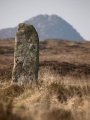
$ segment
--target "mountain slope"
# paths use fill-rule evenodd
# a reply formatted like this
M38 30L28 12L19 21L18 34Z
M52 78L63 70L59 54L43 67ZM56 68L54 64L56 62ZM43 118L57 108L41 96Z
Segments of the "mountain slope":
M60 17L56 15L39 15L37 16L32 18L26 21L25 22L25 23L34 25L34 26L36 29L39 35L40 41L41 39L54 38L60 38L70 40L84 40L82 36L80 36L80 34L68 23ZM9 28L0 30L0 38L9 38L14 37L17 29L17 27L13 28Z

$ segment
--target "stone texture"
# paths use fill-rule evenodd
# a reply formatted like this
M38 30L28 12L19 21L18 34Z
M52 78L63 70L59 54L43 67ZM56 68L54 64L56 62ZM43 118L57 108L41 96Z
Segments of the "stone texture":
M22 84L27 84L32 82L33 81L37 81L38 77L38 73L39 61L39 40L38 35L35 29L32 25L24 24L25 23L20 23L18 26L18 30L15 37L15 43L14 58L14 65L12 73L12 81L13 83Z

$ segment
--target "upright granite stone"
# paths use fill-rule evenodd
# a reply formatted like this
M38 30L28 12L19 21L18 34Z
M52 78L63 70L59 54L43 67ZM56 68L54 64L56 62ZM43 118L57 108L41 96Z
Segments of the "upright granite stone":
M38 35L35 29L32 25L24 24L25 23L20 23L18 26L18 30L15 37L15 43L14 58L14 65L12 73L12 82L15 83L22 85L23 84L28 84L34 81L37 81L38 77L39 60L39 40Z

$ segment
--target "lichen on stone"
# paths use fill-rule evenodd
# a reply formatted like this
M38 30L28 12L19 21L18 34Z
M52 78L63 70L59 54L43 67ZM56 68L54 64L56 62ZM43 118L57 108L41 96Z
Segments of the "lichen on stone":
M30 83L33 81L36 81L38 76L39 59L39 40L38 35L35 29L32 25L29 25L27 24L22 23L18 25L18 30L15 37L15 43L14 58L14 65L12 73L12 82L15 83L21 84Z

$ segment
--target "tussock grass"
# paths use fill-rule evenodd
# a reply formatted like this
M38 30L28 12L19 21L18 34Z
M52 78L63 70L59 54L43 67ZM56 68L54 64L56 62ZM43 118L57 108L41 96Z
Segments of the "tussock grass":
M22 94L24 92L24 88L21 86L15 85L11 85L7 87L0 90L0 96L3 100L7 101L14 98L15 97L21 96L19 95Z
M10 81L11 77L11 73L13 65L13 53L14 41L12 40L8 40L4 41L0 41L0 120L90 120L90 58L90 42L80 42L57 40L49 40L41 41L40 44L40 67L38 80L38 84L36 85L32 84L32 85L23 86L11 85Z
M10 99L8 101L12 98L13 98L13 102L8 102L6 105L5 101L1 102L0 105L0 114L0 119L5 120L10 120L8 119L17 120L37 120L51 120L49 119L56 120L77 120L75 119L82 120L89 120L90 118L90 114L89 110L90 104L90 87L88 83L83 84L83 82L78 83L76 84L69 84L69 77L67 77L68 81L68 83L62 80L65 78L59 76L59 75L53 73L53 72L46 70L46 72L39 72L39 76L38 85L20 86L14 85L10 85L10 86L3 89L0 92L3 96L8 96Z
M59 84L54 82L50 84L52 85L49 86L49 88L52 94L53 93L57 94L57 97L60 102L65 102L69 99L76 96L82 98L80 97L86 96L90 96L90 86L86 85L88 86L83 86L81 87L80 85L76 86L72 86L70 85L66 86L63 84Z

